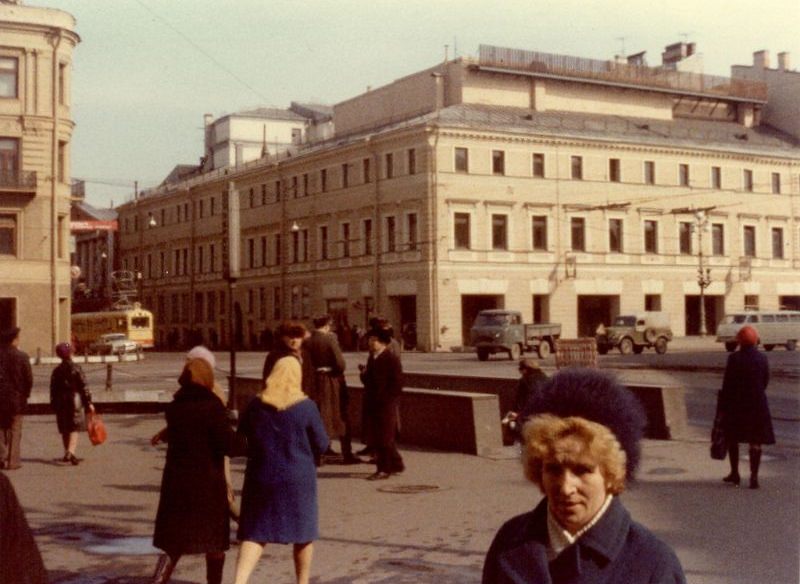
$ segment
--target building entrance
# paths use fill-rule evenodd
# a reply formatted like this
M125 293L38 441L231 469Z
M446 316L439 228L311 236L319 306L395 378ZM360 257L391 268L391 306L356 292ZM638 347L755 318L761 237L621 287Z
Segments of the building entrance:
M578 337L594 337L596 329L600 324L609 325L614 317L619 314L619 296L613 295L582 295L578 297L577 305L578 317Z
M16 325L16 298L0 298L0 330L5 330Z
M704 297L706 330L708 335L712 335L716 333L717 324L724 314L724 297L720 295L705 295ZM685 298L685 308L686 328L685 333L687 336L700 334L700 295L687 295Z
M504 296L500 295L462 295L462 344L465 346L469 345L469 332L473 322L478 313L482 310L493 309L500 309L505 308L504 303Z

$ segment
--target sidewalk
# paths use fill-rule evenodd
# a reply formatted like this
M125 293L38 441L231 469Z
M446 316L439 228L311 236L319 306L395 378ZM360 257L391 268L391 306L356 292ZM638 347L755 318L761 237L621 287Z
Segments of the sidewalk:
M363 480L374 467L327 465L319 470L321 539L316 543L312 581L321 584L380 583L405 584L466 584L478 582L485 552L497 528L511 516L529 509L540 499L536 488L524 480L513 448L507 448L495 459L456 454L402 450L408 471L379 485ZM149 446L149 437L164 424L159 415L106 415L110 441L95 448L82 436L78 454L86 460L77 468L60 463L61 445L52 416L26 417L23 432L23 469L8 473L28 516L54 584L145 584L157 557L150 544L165 450ZM726 463L709 460L705 439L685 442L645 442L638 483L621 497L634 517L674 547L692 584L797 584L800 580L800 453L767 447L762 468L762 490L730 488L719 480L726 472ZM290 550L287 546L269 546L253 578L253 582L294 582ZM200 556L181 559L173 583L205 582L204 562ZM233 544L225 567L225 582L232 581L237 550ZM244 459L234 460L234 485L241 488Z

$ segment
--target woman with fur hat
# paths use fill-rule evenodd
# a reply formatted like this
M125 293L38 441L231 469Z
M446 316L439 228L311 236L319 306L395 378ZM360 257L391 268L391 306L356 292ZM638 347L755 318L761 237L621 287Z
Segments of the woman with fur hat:
M180 557L185 554L205 553L207 580L208 584L221 584L226 550L230 539L228 492L225 474L224 458L242 453L245 445L231 427L222 400L216 395L212 353L197 347L188 353L186 362L178 380L180 387L166 411L167 428L152 439L154 443L163 440L168 446L162 481L153 542L154 546L166 552L159 558L152 584L164 584L168 582Z
M737 334L738 350L728 356L720 397L720 410L722 414L722 422L728 448L730 473L722 480L735 486L741 484L738 466L739 458L739 442L749 443L750 475L750 489L760 488L758 477L763 444L775 444L775 438L766 394L766 390L769 380L769 367L767 357L757 349L759 339L756 330L750 326L743 326Z
M91 395L87 388L86 379L80 366L72 361L72 349L70 343L59 343L55 349L56 355L61 359L61 363L52 371L50 385L50 403L55 411L58 430L61 435L64 449L63 462L67 462L77 466L81 460L75 456L78 442L78 432L86 430L85 415L86 411L94 412Z
M527 583L561 584L623 583L627 584L686 583L682 568L674 552L644 527L633 521L619 498L639 463L639 444L645 423L645 417L635 397L608 375L592 369L570 368L559 372L547 382L530 407L535 414L526 424L523 431L523 464L526 477L540 488L545 497L533 510L510 520L499 530L487 554L483 571L483 584Z
M294 355L288 354L274 362L263 390L247 406L241 417L238 432L248 440L248 456L241 502L238 537L241 542L236 569L235 584L246 584L267 543L292 544L297 584L309 584L313 543L318 537L318 515L316 462L329 446L328 436L316 405L303 391L301 363Z

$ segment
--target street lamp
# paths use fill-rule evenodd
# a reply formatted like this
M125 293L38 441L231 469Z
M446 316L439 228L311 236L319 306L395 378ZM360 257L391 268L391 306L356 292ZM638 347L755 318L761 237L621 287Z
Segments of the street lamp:
M709 268L704 267L703 242L702 243L703 232L708 229L708 221L705 209L695 211L695 225L698 235L698 258L697 281L700 291L700 297L699 316L700 320L699 335L704 338L707 334L705 307L705 289L709 287L712 281Z

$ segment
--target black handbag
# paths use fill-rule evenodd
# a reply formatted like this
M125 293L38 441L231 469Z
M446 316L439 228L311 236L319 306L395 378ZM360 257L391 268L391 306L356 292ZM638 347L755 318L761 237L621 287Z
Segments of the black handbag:
M727 453L727 443L723 427L723 414L720 407L720 392L718 392L716 413L711 433L710 455L713 460L725 460Z

